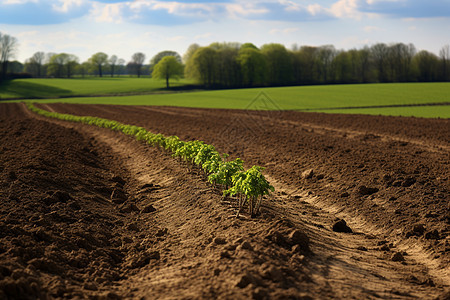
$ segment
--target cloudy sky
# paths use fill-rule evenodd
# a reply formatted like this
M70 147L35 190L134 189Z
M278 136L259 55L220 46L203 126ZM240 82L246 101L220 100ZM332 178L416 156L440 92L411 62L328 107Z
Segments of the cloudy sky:
M176 0L172 1L148 0L0 0L0 32L14 36L19 40L18 60L24 61L38 51L75 54L83 61L96 52L102 51L110 55L115 54L128 61L135 52L144 52L148 59L160 51L173 50L183 54L191 43L207 45L213 42L251 42L258 46L272 42L281 43L290 48L293 44L317 46L333 43L338 49L359 48L379 42L390 43L394 42L413 43L420 50L427 50L438 54L442 46L450 43L450 0L245 0L220 0L216 1L196 0Z

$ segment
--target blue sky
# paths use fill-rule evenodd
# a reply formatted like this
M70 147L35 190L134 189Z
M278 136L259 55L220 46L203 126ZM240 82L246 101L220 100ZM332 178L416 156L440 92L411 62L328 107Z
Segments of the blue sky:
M427 50L438 54L441 47L450 43L450 0L272 0L224 0L220 1L190 0L176 0L170 1L152 0L0 0L0 32L15 36L19 42L19 51L16 58L23 62L37 51L59 53L64 52L78 55L81 61L87 60L93 53L101 51L110 55L114 54L128 61L134 52L144 52L148 60L159 51L173 50L183 54L190 44L208 45L212 42L251 42L258 46L272 42L281 43L289 48L294 44L316 46L331 44L340 49L359 48L379 42L390 43L396 42L413 43L420 50Z

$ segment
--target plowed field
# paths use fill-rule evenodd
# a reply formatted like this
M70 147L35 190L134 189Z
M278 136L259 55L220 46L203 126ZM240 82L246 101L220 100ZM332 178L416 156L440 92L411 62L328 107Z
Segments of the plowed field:
M246 215L235 219L236 208L204 180L203 173L188 170L186 165L163 152L116 132L90 126L43 118L28 111L23 104L0 104L0 299L41 299L64 298L127 299L450 299L450 120L283 112L257 112L234 110L190 109L186 108L52 104L36 106L48 110L79 115L97 116L144 127L153 132L179 136L183 140L199 139L215 146L220 151L244 159L248 167L254 164L266 167L265 173L277 190L264 204L262 216L253 219ZM336 226L342 218L350 228Z

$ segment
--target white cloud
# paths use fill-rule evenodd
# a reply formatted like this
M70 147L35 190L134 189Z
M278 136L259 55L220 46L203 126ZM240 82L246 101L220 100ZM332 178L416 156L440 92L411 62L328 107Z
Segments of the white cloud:
M363 28L365 32L370 33L382 30L378 27L374 26L366 26Z
M229 15L233 17L240 16L258 15L265 14L269 12L269 10L263 7L256 7L255 5L249 4L241 4L233 3L231 4L226 4L225 7Z
M193 38L196 40L202 40L211 38L213 36L212 33L208 32L209 33L199 34L201 35L197 35Z
M121 14L122 8L122 4L107 4L105 5L95 4L93 10L91 11L91 15L97 22L116 23L120 23L123 21L122 12Z
M102 3L98 2L94 4L95 8L93 11L94 18L98 21L111 22L119 17L125 22L127 21L144 24L169 25L191 24L208 21L218 22L229 18L236 19L264 20L281 21L292 21L294 22L329 19L334 17L327 8L318 4L303 5L293 1L287 0L246 1L240 0L217 2L185 2L153 0L137 0L133 1L118 3Z
M31 30L33 31L25 31L21 32L18 34L18 38L25 38L34 37L38 35L39 33L39 31L35 30Z
M285 6L285 10L288 11L294 12L297 11L297 12L302 10L302 7L298 4L292 1L282 0L281 0L278 2L284 6Z
M166 40L172 42L184 41L187 40L187 37L183 36L175 36L171 37L167 37Z
M12 5L19 4L33 3L37 3L40 1L38 0L2 0L4 1L0 1L0 4Z
M360 47L371 44L371 40L366 38L363 38L365 39L355 36L350 36L345 38L340 42L340 46L344 47L345 48L355 48Z
M301 29L294 27L289 27L291 28L277 29L272 29L268 32L273 35L282 34L286 35L294 33L299 31Z
M366 0L366 3L370 5L379 3L388 2L405 2L408 0Z
M308 5L307 8L308 12L313 16L315 16L322 13L326 14L327 12L327 10L320 5L318 4L311 4L313 5Z
M146 11L144 10L164 10L170 14L176 14L180 15L189 14L199 15L210 14L214 13L216 5L212 4L192 3L183 3L174 1L170 2L159 1L147 0L142 0L133 2L126 4L136 13L141 13Z
M53 9L56 11L60 12L65 13L69 12L70 9L81 7L83 5L87 4L87 1L83 0L58 0L59 3L55 4L52 5Z
M356 19L358 20L362 18L362 14L358 9L358 0L339 0L331 6L330 10L332 14L339 18L349 18Z

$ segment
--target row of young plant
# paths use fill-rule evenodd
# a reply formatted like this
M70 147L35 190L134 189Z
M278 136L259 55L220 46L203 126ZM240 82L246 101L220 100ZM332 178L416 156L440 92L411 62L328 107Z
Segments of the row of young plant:
M219 153L213 146L197 140L193 141L182 141L176 136L171 136L167 137L161 134L155 134L148 131L144 128L132 125L128 125L112 120L88 116L79 116L47 111L36 107L31 103L26 103L27 107L32 111L38 114L48 117L62 120L82 123L110 129L121 132L127 135L134 136L137 140L146 142L150 145L159 147L171 153L172 156L183 160L192 166L196 166L202 169L206 175L209 183L222 188L224 196L235 196L238 200L239 209L237 215L238 216L242 209L248 204L249 212L252 217L259 214L263 197L275 189L262 174L263 167L257 166L253 166L247 170L244 169L244 162L239 158L232 160L228 160L228 155Z

